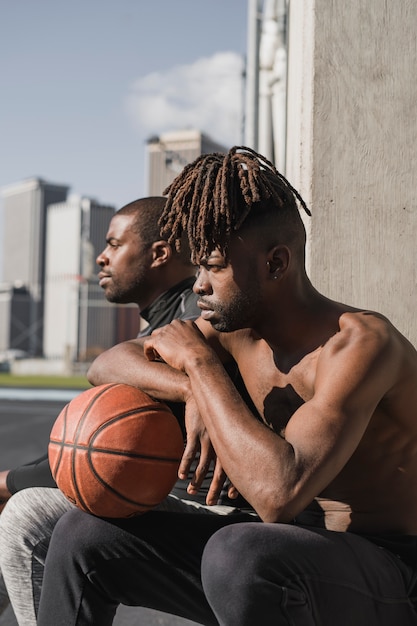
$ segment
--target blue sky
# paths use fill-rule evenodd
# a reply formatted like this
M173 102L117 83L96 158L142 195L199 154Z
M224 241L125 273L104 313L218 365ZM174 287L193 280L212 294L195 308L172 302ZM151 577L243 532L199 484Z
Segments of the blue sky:
M145 194L145 142L151 135L186 127L199 127L214 139L228 145L241 142L239 118L242 104L241 74L247 41L247 0L108 0L0 0L1 15L0 30L0 187L34 176L39 176L51 182L70 185L72 193L86 195L118 207Z

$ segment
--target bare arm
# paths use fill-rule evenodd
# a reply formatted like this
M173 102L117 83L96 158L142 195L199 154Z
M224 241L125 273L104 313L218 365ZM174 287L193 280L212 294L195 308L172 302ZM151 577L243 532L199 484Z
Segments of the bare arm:
M314 396L297 410L287 424L285 438L277 434L255 419L226 376L221 362L194 325L177 320L168 326L155 332L145 343L145 354L152 359L158 354L173 366L187 373L193 394L220 462L235 487L252 505L265 522L289 521L301 512L340 472L356 448L380 399L393 382L399 359L389 337L379 330L343 329L322 351L316 371Z
M137 339L116 345L96 358L90 367L87 374L89 382L95 386L111 382L127 384L138 387L157 400L185 403L185 423L187 435L186 445L179 469L179 478L186 479L189 475L191 466L195 458L199 455L199 461L188 488L189 493L193 494L197 493L211 465L214 461L214 452L204 424L201 419L198 408L193 399L188 376L183 372L172 368L165 363L156 361L151 362L143 356L143 339ZM216 494L220 491L224 481L224 477L216 472L212 482L212 492Z
M128 384L139 388L156 399L175 402L185 402L191 393L188 376L183 372L174 369L165 363L155 361L151 363L143 355L143 339L134 339L114 346L97 357L91 365L87 373L87 377L90 383L95 386L112 382Z
M10 470L5 470L0 472L0 512L2 511L6 503L11 496L12 495L8 489L7 484L7 476Z

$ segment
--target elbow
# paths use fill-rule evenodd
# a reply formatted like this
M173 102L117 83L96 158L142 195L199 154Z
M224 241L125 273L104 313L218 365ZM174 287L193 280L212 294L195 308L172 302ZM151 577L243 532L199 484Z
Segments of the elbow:
M292 513L287 510L287 507L274 507L268 506L263 509L258 511L259 516L264 523L289 523L293 521L295 517Z
M256 509L259 516L264 523L291 523L300 511L300 504L294 496L294 495L287 492L283 493L277 493L276 491L267 495L263 494L260 504Z
M86 377L88 381L91 385L96 386L100 384L100 380L99 379L97 363L96 363L99 357L96 358L89 367L86 374Z

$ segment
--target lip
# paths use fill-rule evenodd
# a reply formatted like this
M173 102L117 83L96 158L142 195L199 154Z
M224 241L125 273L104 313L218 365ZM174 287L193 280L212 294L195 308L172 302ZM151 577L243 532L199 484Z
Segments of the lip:
M208 305L202 301L200 300L197 301L197 306L203 311L212 311L213 309Z
M98 275L99 281L99 285L102 286L112 277L108 274L100 272Z
M201 311L201 317L206 320L210 320L215 314L214 310L209 306L201 301L197 301L197 304Z

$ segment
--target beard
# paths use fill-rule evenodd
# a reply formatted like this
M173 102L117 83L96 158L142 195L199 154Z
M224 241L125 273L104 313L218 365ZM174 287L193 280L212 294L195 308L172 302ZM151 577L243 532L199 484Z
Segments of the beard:
M112 303L119 304L137 303L141 295L145 292L148 287L146 279L146 275L144 271L138 271L133 277L126 276L120 277L112 275L111 277L111 281L106 284L104 288L104 294L107 301Z
M241 291L238 293L226 303L216 302L210 302L203 297L199 300L214 311L213 319L209 321L215 330L226 333L231 332L245 328L252 328L259 309L259 290L254 283L250 290Z
M132 296L124 291L119 291L114 289L112 290L107 290L104 294L107 301L112 303L119 304L126 304L132 302Z

